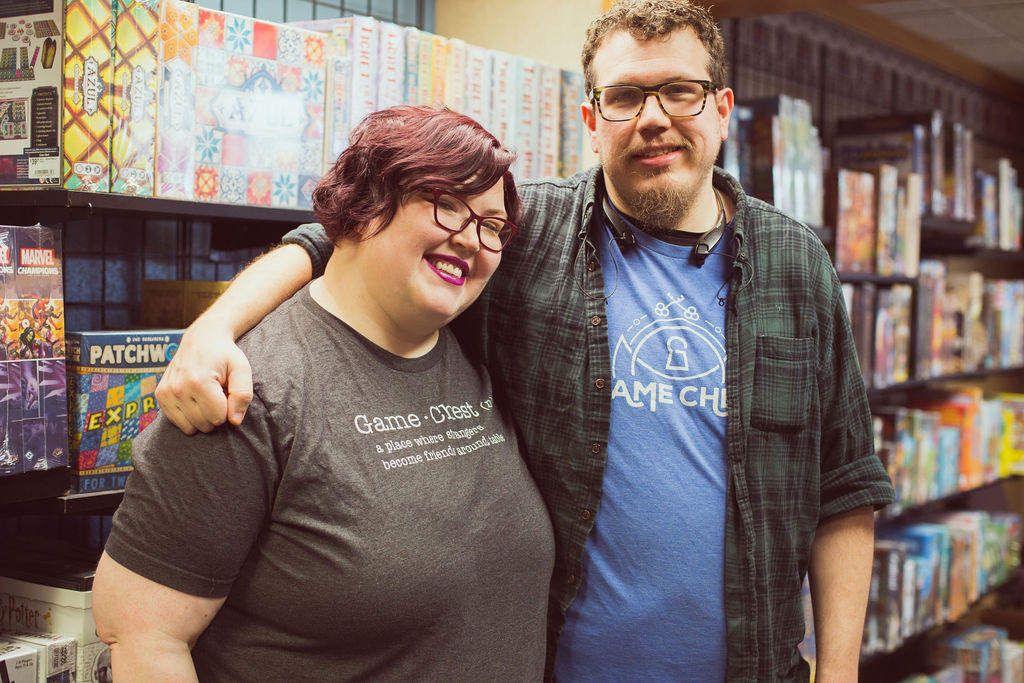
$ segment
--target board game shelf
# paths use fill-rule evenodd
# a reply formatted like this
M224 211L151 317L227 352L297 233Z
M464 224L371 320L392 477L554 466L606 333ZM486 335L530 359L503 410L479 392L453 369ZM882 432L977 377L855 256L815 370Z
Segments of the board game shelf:
M882 285L901 284L909 284L913 285L917 282L917 278L906 276L887 276L871 273L839 272L838 275L841 281L845 283L858 283L869 282Z
M194 201L68 190L55 188L0 190L0 207L16 207L40 209L64 209L70 212L83 211L83 217L99 212L110 213L179 216L206 218L225 218L236 220L300 224L314 219L310 210L263 206L237 205Z
M975 371L912 380L869 389L868 394L869 400L873 403L880 402L895 398L897 394L924 389L936 384L958 382L979 382L991 377L1024 374L1024 367L1007 367L1003 368L986 368Z
M42 499L52 499L67 493L70 483L70 467L63 467L48 470L32 471L26 473L4 477L0 477L0 509L9 504L17 504Z

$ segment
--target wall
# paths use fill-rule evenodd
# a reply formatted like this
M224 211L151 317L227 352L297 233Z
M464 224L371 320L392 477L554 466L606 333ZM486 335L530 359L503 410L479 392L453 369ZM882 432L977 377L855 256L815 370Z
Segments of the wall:
M587 24L602 13L602 0L436 0L436 33L443 36L461 38L468 43L527 57L554 64L565 70L581 71L580 53Z

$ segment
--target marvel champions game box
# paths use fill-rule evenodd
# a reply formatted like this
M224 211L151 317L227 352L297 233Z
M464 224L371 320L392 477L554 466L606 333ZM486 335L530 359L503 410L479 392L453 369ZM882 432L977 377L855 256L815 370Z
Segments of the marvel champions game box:
M0 226L0 476L20 474L29 471L68 466L64 336L64 307L62 287L61 230L36 225L29 227Z
M71 492L84 493L123 488L131 468L131 449L134 438L155 419L159 411L154 394L157 383L179 344L182 330L141 330L130 331L68 332L67 337L70 447L72 475Z

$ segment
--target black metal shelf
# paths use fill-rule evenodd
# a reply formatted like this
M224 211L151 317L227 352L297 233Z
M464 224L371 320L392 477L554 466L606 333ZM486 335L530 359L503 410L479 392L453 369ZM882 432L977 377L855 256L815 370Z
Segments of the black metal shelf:
M928 388L935 384L951 382L963 382L980 381L991 377L1024 373L1024 366L987 368L972 371L911 380L880 387L868 388L868 398L873 402L891 394Z
M51 500L56 497L64 495L70 488L70 468L65 467L55 469L32 471L25 473L0 477L0 506L14 504L43 499Z
M883 285L904 284L915 285L917 282L917 278L903 275L886 276L873 273L838 272L840 281L846 283L863 283L868 282Z
M0 206L64 209L81 211L86 216L100 212L110 212L127 214L162 215L173 217L187 216L208 218L297 224L315 220L311 211L303 209L213 203L151 197L140 197L106 193L96 193L52 188L0 190Z
M981 237L975 233L975 226L973 222L932 216L924 216L921 223L921 257L938 257L959 256L983 259L991 262L1024 263L1024 250L1003 250L983 245Z
M80 494L67 494L58 497L53 501L55 512L63 514L74 514L111 512L123 501L124 489Z
M70 469L65 467L60 469L9 476L0 478L0 513L13 512L20 514L79 514L112 512L120 504L124 493L124 489L87 493L69 493L70 481Z
M974 234L975 224L971 221L954 219L940 216L924 215L921 219L921 229L922 235L941 236L945 238L957 238L961 240L967 240Z
M1008 578L996 585L986 587L985 592L969 604L966 614L955 620L935 624L910 635L894 650L861 655L859 663L859 679L876 683L887 683L901 681L924 668L928 653L927 648L930 643L945 634L951 633L959 624L972 623L969 619L970 614L981 607L987 600L1016 587L1020 581L1024 567L1018 566L1010 570Z
M971 494L1012 481L1020 479L1021 475L1013 474L992 481L986 482L972 488L953 491L936 498L901 507L896 502L879 511L876 521L877 525L881 526L909 520L927 515L937 510L947 509L955 502L965 498Z

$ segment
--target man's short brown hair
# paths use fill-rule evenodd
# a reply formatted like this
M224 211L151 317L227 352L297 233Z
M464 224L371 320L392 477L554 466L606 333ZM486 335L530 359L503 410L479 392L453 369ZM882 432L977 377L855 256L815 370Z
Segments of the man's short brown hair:
M620 30L627 31L635 40L644 41L657 37L666 38L678 30L692 29L709 54L707 67L711 82L720 87L725 85L727 70L724 54L724 44L716 23L707 9L684 0L619 0L610 9L592 22L588 28L582 52L582 62L585 81L585 91L588 95L595 86L592 62L596 52L604 38L612 32Z

